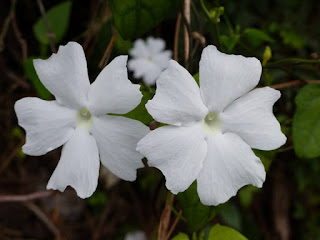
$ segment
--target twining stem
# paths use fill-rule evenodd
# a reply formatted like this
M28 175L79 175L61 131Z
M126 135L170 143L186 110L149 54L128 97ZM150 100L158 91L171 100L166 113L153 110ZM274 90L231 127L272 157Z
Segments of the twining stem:
M271 88L277 89L281 89L297 86L303 85L307 83L307 84L312 83L316 83L320 84L320 80L293 80L295 81L285 82L287 83L282 83L278 84L270 85Z
M102 69L106 64L107 59L111 52L113 47L113 45L118 33L118 30L116 29L113 34L111 39L102 58L101 59L99 64L99 68L101 68Z
M43 191L35 192L30 194L20 195L0 195L0 202L23 202L47 197L53 194L56 191L50 190L45 190L47 191Z
M265 66L267 67L277 65L283 63L293 63L298 64L305 63L307 64L320 63L320 59L314 60L305 59L297 58L284 58L286 59L281 59L274 62L270 62Z
M174 44L174 60L177 61L178 61L178 53L179 37L179 33L181 21L181 14L179 11L177 18L175 29Z
M189 36L188 28L187 27L187 23L190 27L190 0L184 0L184 7L183 12L184 10L184 16L186 20L186 24L184 26L184 60L185 66L186 66L189 60L189 56L190 42L189 40L191 36Z
M54 44L54 40L55 36L50 26L49 22L47 18L45 9L41 0L37 0L38 6L42 16L43 20L48 32L48 35L50 47L52 52L55 53L56 51Z

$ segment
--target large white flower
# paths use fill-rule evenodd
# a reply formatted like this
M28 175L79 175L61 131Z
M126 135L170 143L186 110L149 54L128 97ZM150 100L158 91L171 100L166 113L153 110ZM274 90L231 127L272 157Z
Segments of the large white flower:
M191 75L175 61L171 60L167 69L162 73L157 81L157 92L153 99L148 102L146 106L148 111L157 121L170 125L161 127L151 132L138 143L137 150L147 157L150 165L159 168L166 177L166 187L175 194L184 191L197 179L197 189L201 202L207 205L216 205L224 202L236 194L239 188L249 183L260 188L265 180L265 170L260 160L251 149L271 150L279 147L286 142L286 137L281 133L280 125L272 113L273 104L280 98L280 92L268 87L252 90L258 83L261 75L261 63L255 58L246 58L242 56L225 54L220 52L213 46L208 46L203 51L199 65L200 83L200 90Z
M119 56L103 69L91 86L88 77L85 55L81 45L70 41L66 46L60 46L58 53L53 55L47 60L34 59L34 64L37 74L44 85L55 97L56 101L45 101L38 98L29 97L18 100L15 105L15 109L18 119L19 125L26 130L26 143L23 147L23 152L29 155L37 156L42 155L64 144L62 149L61 158L47 185L47 189L56 189L63 191L69 185L75 188L79 197L84 198L91 196L96 189L100 165L99 155L103 164L113 173L124 180L132 181L136 179L136 169L144 166L141 160L142 155L135 150L137 142L149 132L148 128L140 122L120 116L105 115L107 113L124 114L135 108L140 103L142 95L139 90L139 85L132 84L128 78L126 64L128 56Z
M134 43L134 46L129 53L132 58L128 62L128 69L134 72L134 78L142 78L145 84L150 85L154 85L157 79L161 73L168 65L170 58L171 60L172 52L169 50L165 50L165 40L158 38L148 37L145 43L145 41L141 39L137 39Z

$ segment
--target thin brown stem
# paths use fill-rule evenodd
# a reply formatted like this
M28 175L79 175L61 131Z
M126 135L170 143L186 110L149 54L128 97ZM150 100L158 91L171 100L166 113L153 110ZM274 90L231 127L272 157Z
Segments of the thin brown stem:
M299 86L310 83L320 83L320 80L295 80L293 81L288 82L284 83L276 84L269 86L272 88L277 89L281 89L297 86Z
M175 228L179 221L181 216L182 216L182 210L180 210L178 215L172 225L170 229L167 234L166 238L165 238L166 240L170 239L170 237L172 234Z
M99 64L99 68L103 69L106 64L108 58L113 48L114 42L117 36L118 32L118 30L116 29L113 34L111 39L102 58L101 59Z
M56 240L61 239L60 236L60 232L59 230L54 224L46 215L38 206L30 202L27 202L23 204L36 215L47 227L55 236L55 238Z
M181 14L179 11L177 18L175 29L174 44L174 60L177 61L178 61L178 53L179 37L179 33L181 22Z
M190 0L184 0L184 7L183 12L186 22L186 23L184 26L184 60L185 66L186 66L189 60L190 40L189 42L190 38L189 32L187 26L188 25L190 25Z
M43 20L48 32L48 35L50 47L52 52L55 53L56 51L54 43L54 40L55 36L50 26L49 22L47 18L45 9L43 5L42 0L37 0L37 3L42 16Z
M41 198L44 198L49 196L53 194L56 191L50 190L45 190L47 191L43 191L35 192L30 194L20 195L0 195L0 202L24 202Z

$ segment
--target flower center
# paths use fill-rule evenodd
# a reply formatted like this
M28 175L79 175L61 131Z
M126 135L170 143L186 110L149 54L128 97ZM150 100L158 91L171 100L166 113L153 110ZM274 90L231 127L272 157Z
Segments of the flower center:
M147 59L149 62L152 62L152 57L149 56Z
M78 111L76 119L77 126L82 128L89 129L91 125L92 121L92 116L90 112L86 108L82 108L82 109Z
M212 112L209 112L205 118L204 117L203 123L202 125L204 130L207 135L211 135L219 131L220 129L221 124L221 120L218 115Z

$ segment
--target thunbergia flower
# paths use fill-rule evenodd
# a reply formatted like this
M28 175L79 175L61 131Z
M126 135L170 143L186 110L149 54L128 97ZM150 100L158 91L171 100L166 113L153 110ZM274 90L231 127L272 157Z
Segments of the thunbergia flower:
M251 90L258 84L262 69L260 62L255 58L248 58L238 55L229 55L219 52L215 46L208 46L203 50L199 66L200 90L190 73L176 62L171 60L167 69L162 73L157 81L157 90L154 98L146 104L147 111L158 121L169 125L153 130L138 143L137 150L147 157L149 164L161 170L166 178L166 186L174 194L184 191L196 180L198 194L202 203L208 205L217 205L226 201L235 194L244 185L251 184L261 188L266 176L264 167L259 158L255 156L251 148L266 150L276 149L286 142L286 136L281 132L280 125L272 113L273 104L280 98L280 92L268 87Z
M146 41L139 39L135 40L133 48L128 52L132 58L128 60L128 69L134 72L134 78L142 78L144 83L148 85L154 85L157 79L163 70L167 68L170 58L171 60L172 52L169 50L165 50L165 40L158 38L148 37Z
M58 53L45 60L34 60L35 69L41 81L48 90L55 96L56 100L52 101L46 101L33 97L28 97L18 100L15 104L15 109L18 119L19 125L26 130L26 143L22 148L24 153L35 156L43 155L50 151L63 145L61 156L60 160L47 185L47 189L53 189L63 191L69 185L75 189L79 197L84 198L91 196L97 186L100 165L99 156L103 164L113 173L124 180L132 181L136 179L136 170L143 166L141 154L136 151L136 143L149 132L148 128L138 121L119 116L106 115L105 113L124 114L135 108L140 103L142 95L139 90L139 85L131 83L127 76L127 56L116 57L111 63L102 70L95 81L90 86L85 55L81 45L70 41L66 46L60 46Z

